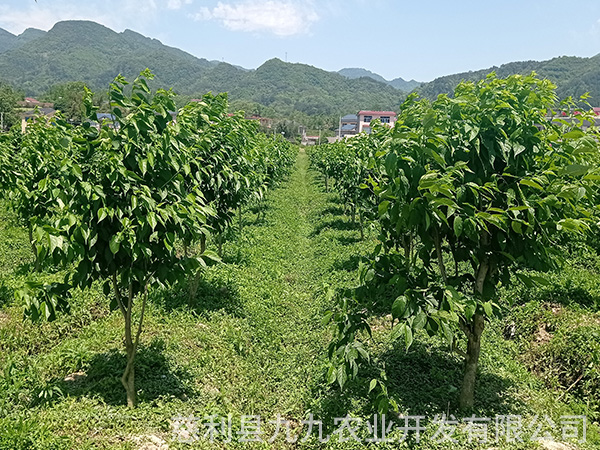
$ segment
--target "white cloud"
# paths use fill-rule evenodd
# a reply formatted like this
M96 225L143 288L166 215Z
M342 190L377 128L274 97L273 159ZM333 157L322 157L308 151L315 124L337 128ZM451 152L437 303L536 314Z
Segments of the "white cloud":
M173 10L177 10L181 9L184 5L188 5L192 3L192 0L168 0L167 4L167 8Z
M213 8L202 7L199 12L192 16L196 20L215 20L220 22L227 28L234 31L257 32L263 31L272 33L278 36L289 36L308 32L311 25L320 19L311 2L298 3L287 0L247 0L236 3L224 3L220 2Z

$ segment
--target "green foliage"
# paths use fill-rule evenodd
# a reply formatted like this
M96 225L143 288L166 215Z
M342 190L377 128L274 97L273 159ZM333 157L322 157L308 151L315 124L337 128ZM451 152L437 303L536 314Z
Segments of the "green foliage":
M20 95L8 84L0 82L0 112L2 115L2 122L0 132L3 132L9 129L13 126L19 123L19 117L16 111L17 101L20 100Z
M86 85L82 82L67 82L52 86L42 97L46 101L54 103L54 108L62 113L65 118L70 122L81 123L84 117L85 111L84 104L84 100L86 93Z
M245 120L241 114L228 115L226 95L206 96L204 101L187 105L174 121L174 93L159 89L154 95L147 84L154 77L147 69L134 81L130 94L125 93L126 79L119 76L111 85L109 93L111 111L116 119L96 127L89 122L73 127L60 118L50 124L41 119L32 124L23 136L16 133L2 145L3 186L15 211L30 231L30 240L38 260L48 260L68 270L63 283L28 282L17 294L32 319L55 320L57 312L69 310L68 295L70 288L90 289L97 282L101 283L113 309L119 309L124 318L127 364L122 380L128 394L128 405L135 405L134 361L140 338L149 289L177 284L214 258L203 246L197 254L189 255L186 247L198 241L205 243L209 232L214 231L220 236L231 222L234 212L252 199L262 200L266 189L286 175L293 160L293 148L285 141L273 141L256 134L256 122ZM86 115L96 123L97 119L90 90L85 89ZM136 331L134 325L134 306L141 303ZM181 242L185 247L185 255L179 249Z
M465 379L461 396L461 406L471 406L481 336L486 320L498 313L498 288L509 282L512 272L528 285L545 280L518 272L524 268L547 270L555 266L556 248L561 231L583 231L587 229L580 201L593 192L582 179L590 172L586 156L597 151L596 141L582 130L583 118L567 128L546 119L547 114L557 103L553 84L533 76L513 76L503 80L491 75L484 81L459 85L452 98L442 95L432 103L411 96L404 104L398 122L392 130L382 130L383 138L375 133L370 142L370 153L357 151L359 139L352 139L345 154L338 149L332 151L343 160L333 165L342 169L363 163L371 172L357 174L359 178L349 184L351 189L363 188L371 202L371 214L381 232L381 245L375 252L372 265L364 270L362 282L389 285L388 294L394 294L391 313L398 322L392 336L403 338L408 348L416 332L424 328L428 334L443 336L452 348L458 348L456 332L461 330L467 338ZM324 155L316 158L316 165L329 174L331 158ZM347 172L341 172L342 197L348 189L343 185L349 177Z

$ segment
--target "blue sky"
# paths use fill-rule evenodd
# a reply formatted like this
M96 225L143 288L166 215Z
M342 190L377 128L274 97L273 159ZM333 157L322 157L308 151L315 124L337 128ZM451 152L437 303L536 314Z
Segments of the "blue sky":
M128 28L198 56L253 68L274 57L309 64L328 70L338 70L345 67L363 67L390 79L397 77L427 81L439 76L522 60L542 60L563 55L590 56L600 53L600 1L579 2L548 0L505 0L501 2L462 0L386 0L155 0L106 0L91 2L70 0L0 0L0 27L17 34L29 26L49 30L57 21L72 19L92 19L120 32Z

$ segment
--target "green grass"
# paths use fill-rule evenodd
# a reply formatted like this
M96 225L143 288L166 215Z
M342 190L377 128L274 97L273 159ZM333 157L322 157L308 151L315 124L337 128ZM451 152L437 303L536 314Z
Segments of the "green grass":
M301 151L295 170L289 180L268 195L264 220L246 210L243 233L225 243L224 263L206 270L194 299L188 298L188 287L151 293L136 369L139 406L134 410L127 409L119 378L124 368L122 319L119 312L109 312L108 303L99 290L75 293L72 313L48 324L32 324L22 319L22 307L13 302L11 291L22 283L29 270L31 258L25 234L2 208L0 228L0 287L0 449L117 449L160 448L159 438L172 448L364 448L364 444L345 442L287 444L282 437L272 444L216 443L201 441L189 445L171 439L171 419L177 416L232 415L237 430L242 416L261 416L263 421L274 420L278 415L290 421L292 429L302 437L301 424L311 413L326 423L329 434L335 417L351 416L369 418L376 412L367 389L373 369L367 369L362 382L354 383L344 393L326 385L324 377L330 333L320 320L330 306L326 292L331 289L355 284L359 260L375 246L374 232L368 232L366 241L360 241L358 229L344 216L335 194L326 194L317 176L309 170L306 155ZM520 414L529 422L537 415L557 419L562 415L591 413L590 405L569 394L557 403L558 389L531 372L526 358L527 340L506 340L503 336L504 322L498 320L485 331L475 415ZM449 353L442 342L419 336L410 352L388 341L389 321L375 317L371 351L386 368L391 395L399 401L401 412L429 417L448 412L462 418L455 410L456 390L461 380L461 359ZM436 444L429 429L420 443L378 444L375 448L486 448L510 449L535 448L535 444L493 443L493 427L488 444L470 444L463 426L457 434L458 444ZM580 448L599 448L598 432L588 425L588 443ZM263 424L265 440L274 432L274 424ZM58 275L44 272L41 277L52 278Z

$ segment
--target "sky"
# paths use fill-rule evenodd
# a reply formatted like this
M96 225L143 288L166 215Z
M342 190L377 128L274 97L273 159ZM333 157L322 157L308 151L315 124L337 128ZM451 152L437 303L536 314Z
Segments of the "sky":
M202 58L222 61L252 69L274 57L291 62L309 64L332 72L348 67L362 67L390 79L401 77L406 80L429 81L439 76L491 67L514 61L544 60L559 56L591 56L600 53L600 1L508 0L489 2L482 0L317 0L106 0L91 2L70 0L0 0L0 27L17 35L30 27L48 30L59 20L93 20L119 32L130 29Z

